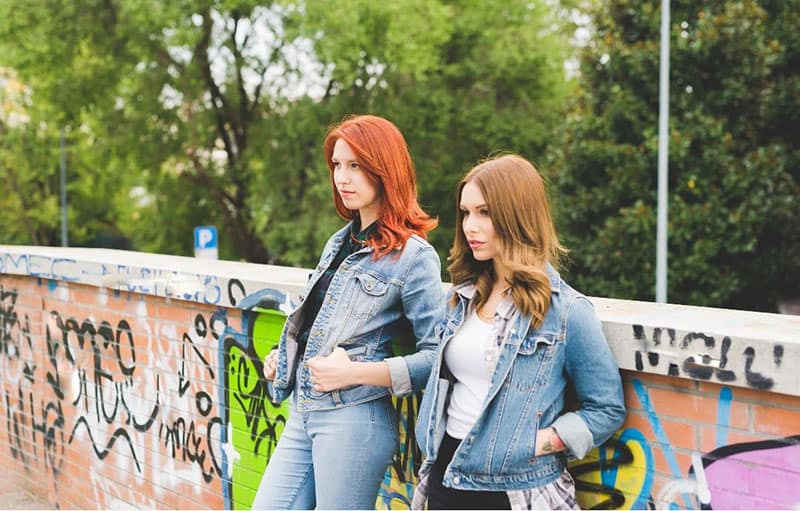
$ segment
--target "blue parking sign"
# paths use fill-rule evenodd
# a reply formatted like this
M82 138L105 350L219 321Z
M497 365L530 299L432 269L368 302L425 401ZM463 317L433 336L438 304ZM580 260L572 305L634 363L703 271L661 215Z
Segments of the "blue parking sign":
M210 259L218 259L218 238L216 226L198 226L194 228L194 241L195 257L198 257Z

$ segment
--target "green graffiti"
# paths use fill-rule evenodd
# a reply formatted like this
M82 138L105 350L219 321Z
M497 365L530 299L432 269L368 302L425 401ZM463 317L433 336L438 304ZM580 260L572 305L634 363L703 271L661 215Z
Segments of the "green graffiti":
M261 375L263 359L269 351L278 345L285 317L281 311L257 308L242 312L249 326L250 351L246 352L239 344L231 342L228 348L228 365L229 439L236 454L228 462L233 464L231 489L232 509L250 509L263 473L288 417L288 401L276 407L269 401L266 384Z

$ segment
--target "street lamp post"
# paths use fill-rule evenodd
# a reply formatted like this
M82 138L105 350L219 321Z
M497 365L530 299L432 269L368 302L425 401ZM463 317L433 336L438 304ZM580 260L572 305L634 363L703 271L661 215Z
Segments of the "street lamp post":
M659 135L658 156L658 195L657 228L656 281L656 302L667 303L667 251L668 225L668 153L669 147L668 132L669 110L669 66L670 44L670 0L662 0L661 19L660 60Z
M67 203L66 180L66 143L65 130L62 126L60 137L60 191L61 213L61 243L63 247L68 247L67 213Z

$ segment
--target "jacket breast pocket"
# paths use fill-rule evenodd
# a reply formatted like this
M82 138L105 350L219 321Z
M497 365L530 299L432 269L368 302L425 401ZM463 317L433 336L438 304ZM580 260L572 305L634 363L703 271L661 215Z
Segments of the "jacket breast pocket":
M526 337L521 344L517 356L514 361L511 373L511 383L518 390L527 392L536 390L542 384L549 373L558 348L557 335L544 333Z
M389 294L390 283L370 273L361 273L354 276L356 282L350 315L353 319L360 320L366 319L376 314L384 304Z

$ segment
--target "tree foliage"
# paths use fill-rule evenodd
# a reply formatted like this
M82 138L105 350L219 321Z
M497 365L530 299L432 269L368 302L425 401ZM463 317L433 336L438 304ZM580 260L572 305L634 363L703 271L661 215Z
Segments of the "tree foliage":
M391 118L406 135L418 172L421 204L441 222L430 238L444 260L455 228L454 184L469 167L495 151L514 151L531 159L550 179L560 227L573 251L570 279L583 291L596 295L650 300L654 286L660 1L652 0L561 1L343 0L334 4L320 0L29 1L0 0L0 177L8 193L0 199L0 242L59 244L58 139L62 127L68 139L70 240L73 244L127 246L148 251L191 254L191 228L204 223L219 226L222 258L307 266L314 263L324 240L342 223L335 213L321 146L327 128L348 114L371 113ZM800 0L672 0L669 298L675 302L773 310L776 298L795 294L800 270L799 174ZM580 56L578 85L565 77L564 63L571 55L572 15L588 4L593 34Z
M433 214L442 216L443 227L433 236L443 255L452 238L452 184L465 169L495 148L503 148L537 155L549 142L566 89L561 68L567 45L560 19L552 8L522 1L470 2L406 0L391 2L348 0L332 5L316 0L301 2L206 1L75 2L0 2L0 64L16 69L31 88L35 102L47 104L55 115L47 127L69 126L73 135L70 149L76 164L85 156L119 179L118 227L129 235L139 249L187 254L192 226L205 222L220 225L222 257L293 264L313 264L323 240L341 221L335 216L320 146L327 127L350 113L374 113L394 119L407 136L419 170L423 202Z
M798 17L800 1L708 0L672 2L670 74L669 187L669 298L671 302L774 310L778 297L797 295L796 284L800 279L800 188L798 112L800 104ZM593 13L596 32L581 58L581 90L571 112L557 176L560 216L574 248L572 273L579 287L595 295L652 300L654 290L657 171L660 2L652 1L608 0Z
M452 236L452 187L459 175L479 158L498 148L537 154L547 145L567 88L561 68L568 43L554 10L544 5L515 1L477 3L410 0L391 2L348 0L331 4L319 1L266 3L242 0L102 2L93 0L20 3L0 0L0 64L16 69L33 92L34 103L46 104L53 115L45 124L52 133L61 125L71 129L72 170L81 176L69 186L78 194L89 164L105 171L86 183L91 191L97 185L115 198L117 215L107 217L142 250L188 254L191 228L199 223L220 225L223 257L294 264L313 264L323 240L341 222L335 215L320 146L327 127L351 113L375 113L393 119L407 136L419 170L423 202L431 212L442 216L442 228L433 237L444 256ZM85 228L77 222L87 216L78 203L72 211L71 229Z
M316 54L331 72L327 95L308 109L321 112L327 124L347 113L373 112L394 120L406 137L417 168L422 206L440 219L440 227L429 236L444 259L453 240L455 213L454 191L457 180L480 159L498 150L515 151L536 160L555 140L554 136L570 86L562 69L568 50L569 23L559 16L560 10L538 3L520 1L456 2L427 1L377 2L354 0L338 3L336 9L326 9L325 1L306 1L306 10L287 20L289 29L314 41ZM316 139L307 141L316 153L322 139L315 133ZM326 174L321 160L318 165L318 175ZM313 263L316 254L309 254L305 262ZM303 216L311 207L297 213Z

